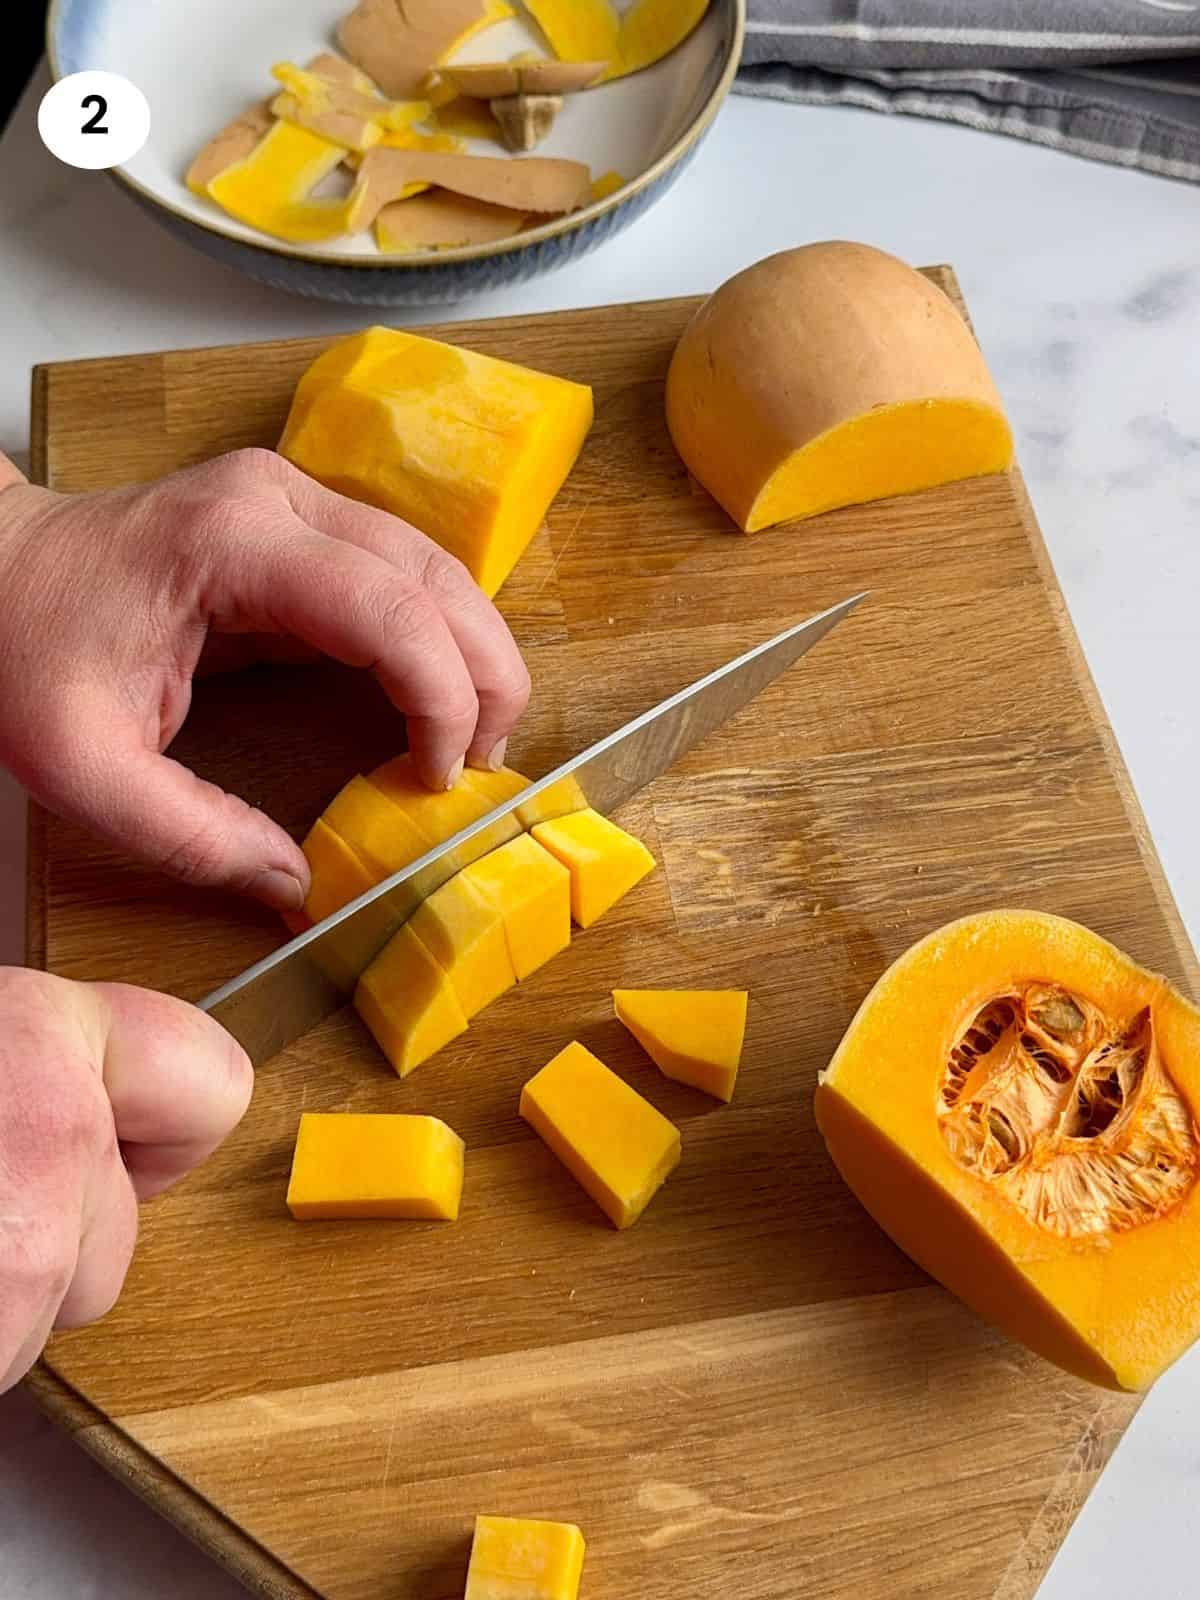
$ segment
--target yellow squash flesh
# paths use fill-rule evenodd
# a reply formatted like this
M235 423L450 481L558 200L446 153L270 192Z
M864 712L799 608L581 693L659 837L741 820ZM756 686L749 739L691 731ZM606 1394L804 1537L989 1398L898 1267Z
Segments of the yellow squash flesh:
M583 1535L576 1525L518 1518L479 1516L476 1520L464 1600L577 1600L585 1551Z
M1078 924L1040 912L1003 910L955 922L920 941L885 973L860 1008L817 1091L817 1119L835 1162L868 1211L919 1264L1002 1329L1067 1370L1110 1388L1143 1389L1200 1334L1200 1012L1166 983Z
M407 924L398 931L362 975L355 991L354 1006L399 1076L404 1077L467 1028L468 1023L449 978Z
M619 1230L635 1222L681 1158L680 1131L580 1043L571 1042L523 1087L519 1112Z
M230 215L279 239L299 243L316 243L336 238L348 231L349 216L347 199L309 199L312 189L341 163L345 148L289 121L277 121L249 154L222 170L206 184L206 194Z
M296 465L331 488L404 517L461 559L486 593L494 596L538 529L576 459L593 419L592 394L585 386L395 329L373 328L336 345L314 362L300 380L279 448Z
M614 1012L664 1074L728 1102L732 1099L743 1046L748 996L746 991L720 990L613 990Z
M387 1218L455 1220L459 1213L464 1171L464 1143L445 1123L434 1117L394 1114L302 1113L287 1196L287 1205L297 1220Z
M655 867L655 860L643 843L591 808L550 821L535 824L531 830L536 841L567 866L571 877L571 910L574 921L583 928L589 927Z

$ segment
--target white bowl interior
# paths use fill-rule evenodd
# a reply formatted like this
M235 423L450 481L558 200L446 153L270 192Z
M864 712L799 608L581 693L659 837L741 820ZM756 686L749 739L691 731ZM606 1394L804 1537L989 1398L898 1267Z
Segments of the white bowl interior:
M63 74L94 67L121 73L140 87L152 108L149 142L121 171L169 209L215 231L284 253L339 260L404 259L380 255L370 234L317 245L289 246L233 219L187 189L183 178L195 153L223 125L275 87L269 68L281 59L302 63L320 50L336 48L335 26L354 0L96 0L90 5L71 0L71 26L61 28L59 69ZM627 182L643 174L686 132L719 80L728 23L724 6L716 0L701 24L679 48L649 69L569 98L556 124L536 154L568 157L587 163L594 177L616 170ZM464 62L504 59L526 48L552 54L537 25L524 13L476 35L455 58ZM335 192L349 180L338 173L317 192ZM497 155L495 144L471 140L474 153Z

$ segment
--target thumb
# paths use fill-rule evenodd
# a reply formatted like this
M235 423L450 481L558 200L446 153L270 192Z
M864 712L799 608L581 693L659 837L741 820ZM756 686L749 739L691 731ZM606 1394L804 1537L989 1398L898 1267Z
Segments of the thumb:
M309 872L303 852L287 833L260 810L204 780L177 761L144 746L133 726L112 725L111 705L87 709L75 706L69 721L72 728L104 728L104 744L70 735L59 741L53 759L43 761L31 791L39 803L101 836L116 848L185 883L249 893L278 911L299 911L307 895Z

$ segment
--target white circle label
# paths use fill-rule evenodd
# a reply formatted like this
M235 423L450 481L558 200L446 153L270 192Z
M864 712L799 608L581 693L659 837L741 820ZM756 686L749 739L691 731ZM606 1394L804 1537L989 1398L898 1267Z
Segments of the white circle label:
M90 69L69 76L55 83L42 98L37 115L38 130L43 143L57 159L73 167L100 170L126 163L145 144L150 132L150 106L139 88L120 74Z

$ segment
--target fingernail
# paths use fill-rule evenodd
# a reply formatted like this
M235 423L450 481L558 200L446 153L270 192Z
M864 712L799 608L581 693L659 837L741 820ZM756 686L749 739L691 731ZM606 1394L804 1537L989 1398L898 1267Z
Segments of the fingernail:
M303 906L305 895L301 883L293 874L277 869L268 869L259 873L252 885L252 890L256 897L280 911L298 911Z
M460 757L451 768L447 776L445 786L448 791L454 789L463 775L464 767L464 758Z
M486 757L486 763L487 769L493 772L499 771L504 765L507 748L507 738L503 738L495 744Z

